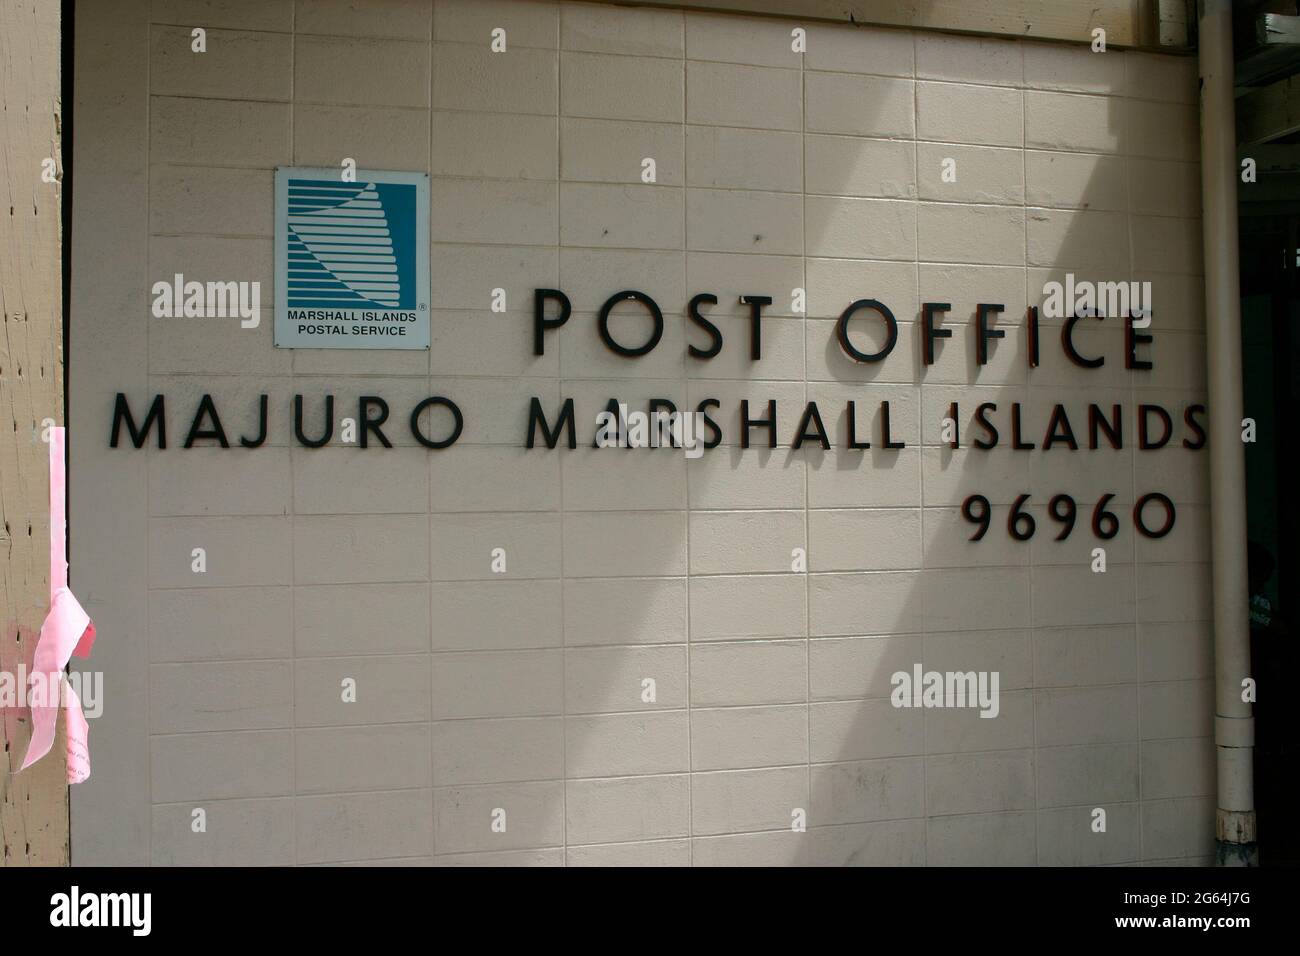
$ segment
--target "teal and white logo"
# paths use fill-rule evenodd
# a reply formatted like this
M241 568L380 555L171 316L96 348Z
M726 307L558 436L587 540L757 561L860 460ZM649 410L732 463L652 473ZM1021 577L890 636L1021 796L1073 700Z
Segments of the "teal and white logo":
M275 345L282 348L318 348L427 349L429 345L429 177L422 173L357 170L354 181L343 180L338 169L282 168L276 170L276 260Z

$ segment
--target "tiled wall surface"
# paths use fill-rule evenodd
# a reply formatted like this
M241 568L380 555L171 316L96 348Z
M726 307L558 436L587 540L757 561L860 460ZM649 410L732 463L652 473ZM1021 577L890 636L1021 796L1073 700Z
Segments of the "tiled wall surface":
M1108 864L1205 861L1212 848L1214 790L1205 451L1135 449L1135 405L1204 402L1195 61L1110 50L807 23L807 53L792 53L792 22L529 0L125 0L77 6L71 399L73 576L101 632L92 663L107 672L106 715L91 727L95 777L73 792L74 863L819 864ZM272 343L272 177L277 164L338 166L345 156L366 167L431 173L433 348L428 352L275 350ZM1027 368L1024 309L1067 272L1094 279L1148 279L1154 284L1153 371L1125 371L1123 329L1113 318L1079 333L1080 350L1107 356L1102 369L1078 369L1058 348L1058 320L1044 320L1041 367ZM385 395L398 422L424 395L449 395L466 412L463 438L445 452L419 448L404 427L389 429L393 449L294 444L289 405L296 391L353 415L358 394ZM593 451L594 415L609 400L719 398L724 444L692 462L678 451ZM262 282L264 321L151 319L149 286L172 276ZM888 676L920 662L928 669L999 671L1001 711L893 709ZM1082 439L1088 402L1125 406L1125 449L1011 451L1007 443L1009 405L1020 401L1036 441L1055 402L1065 403ZM597 338L595 312L623 287L650 293L666 313L663 342L640 360L614 357ZM900 318L899 347L884 364L855 366L834 344L834 318L855 298L879 298ZM215 396L233 433L250 422L258 393L271 395L271 438L258 450L178 447L201 394ZM168 396L169 449L107 448L113 394ZM579 449L523 448L528 399L538 395L550 411L571 395L578 411ZM961 402L964 443L978 402L998 402L998 449L948 449L938 431L950 401ZM870 423L888 399L898 450L845 448L844 402L852 398ZM571 321L532 355L533 288L561 287L575 303ZM1179 509L1174 532L1154 542L1135 535L1128 509L1146 491L1166 492ZM778 399L780 447L740 449L739 404ZM1123 520L1103 575L1091 572L1089 511L1108 492ZM715 292L724 351L709 362L685 354L706 340L684 309L695 292ZM921 366L920 302L951 302L935 366ZM807 400L818 400L836 447L789 448ZM975 303L1006 303L988 366L975 364ZM975 545L958 507L974 491L994 502L993 528ZM759 362L748 357L746 293L771 295ZM1065 543L1042 506L1060 491L1079 499L1081 521ZM1024 492L1040 525L1032 543L1008 538L1006 514ZM491 573L491 549L506 549L507 573ZM207 53L191 53L192 28L206 29ZM790 572L794 548L807 549L808 572ZM508 312L490 311L492 289L506 289ZM207 573L191 571L192 548L206 548ZM357 702L339 700L345 677L357 681ZM656 160L657 183L640 181L645 157ZM1107 810L1106 833L1092 832L1093 808Z

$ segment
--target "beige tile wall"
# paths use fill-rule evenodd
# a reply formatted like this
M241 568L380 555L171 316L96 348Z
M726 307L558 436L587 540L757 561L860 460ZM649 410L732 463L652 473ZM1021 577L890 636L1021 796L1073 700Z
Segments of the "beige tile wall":
M75 863L817 864L1111 864L1205 860L1211 851L1213 791L1205 454L1200 452L947 450L937 432L949 402L1027 402L1028 421L1043 422L1051 404L1124 403L1130 444L1136 402L1155 399L1176 410L1204 397L1195 62L1115 51L809 23L806 55L791 52L791 22L534 0L127 0L78 8L71 377L73 577L100 629L94 663L108 672L106 715L91 728L96 776L73 793ZM270 317L273 167L338 164L346 156L367 167L431 172L433 344L430 353L274 350ZM725 444L695 462L670 452L525 451L522 432L529 397L576 398L581 435L608 398L721 399ZM1155 283L1155 371L1124 372L1118 326L1079 335L1108 362L1093 372L1069 365L1045 319L1041 368L1026 369L1023 309L1063 273ZM397 416L427 394L452 396L467 417L457 446L429 453L396 426L393 449L292 446L288 407L295 391L354 409L357 394L384 394ZM113 395L166 393L175 437L203 392L237 410L271 394L272 435L260 450L107 448ZM1126 529L1108 545L1109 572L1090 574L1086 510L1070 543L1054 543L1040 504L1033 544L1008 541L1002 523L1017 494L1115 495L1120 512L1146 490L1165 490L1180 508L1175 533L1152 543ZM173 273L263 282L265 320L253 331L228 321L150 319L148 285ZM921 660L928 668L1000 671L1001 714L893 709L888 675ZM900 451L790 450L799 409L814 398L838 430L844 401L889 402ZM606 295L631 286L655 296L667 316L662 344L634 362L601 347L593 317ZM833 318L858 297L883 299L900 319L899 349L883 366L854 366L834 347ZM540 357L530 354L532 288L564 288L575 314ZM727 345L711 363L687 358L686 300L707 289ZM783 449L738 449L740 399L779 399ZM976 366L970 326L976 301L1007 303L988 367ZM920 366L919 303L952 302L936 366ZM957 506L974 491L1000 506L986 541L971 546ZM745 292L771 294L761 362L747 359ZM809 549L809 573L790 573L791 549ZM641 183L641 158L656 158L658 183ZM189 570L194 546L207 548L207 574ZM508 313L488 311L494 287L507 290ZM194 26L208 30L206 54L189 51ZM508 573L490 573L494 547L507 549ZM495 27L507 30L507 53L488 50ZM1106 834L1089 829L1096 806L1108 809ZM357 703L339 701L345 677L358 682ZM957 183L940 181L943 159L957 160ZM791 289L807 289L807 314L792 309ZM192 832L193 809L207 811L207 833Z

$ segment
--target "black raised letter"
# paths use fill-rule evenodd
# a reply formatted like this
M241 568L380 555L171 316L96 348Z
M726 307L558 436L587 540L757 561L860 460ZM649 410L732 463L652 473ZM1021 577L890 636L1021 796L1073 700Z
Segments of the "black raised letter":
M660 398L650 398L647 403L647 412L651 429L651 441L652 447L682 447L672 432L671 423L678 411L675 403L668 399ZM665 430L668 434L668 445L664 446L663 440Z
M249 439L241 436L240 441L241 446L248 448L260 447L265 442L267 435L268 405L268 394L260 394L259 399L259 432L255 439Z
M294 396L294 427L295 435L302 445L314 448L321 447L328 443L332 435L334 425L333 420L333 396L328 394L325 398L325 432L319 440L310 440L303 434L303 397L300 393Z
M1140 450L1154 450L1164 447L1170 440L1172 433L1172 421L1170 415L1162 406L1154 404L1139 404L1138 409L1138 426L1139 446ZM1164 430L1163 436L1157 441L1150 440L1148 422L1149 413L1155 413L1162 423Z
M878 362L888 356L896 344L898 336L898 328L896 320L891 311L882 303L873 299L859 299L849 305L837 320L836 335L844 353L857 362ZM888 338L883 348L878 353L872 354L861 352L850 341L847 332L848 321L856 311L863 308L874 309L884 318L888 329Z
M196 440L217 440L222 448L230 448L229 443L210 394L203 394L185 441L183 447L187 449L191 448ZM212 424L212 428L204 429L201 426L205 417L210 417Z
M384 399L374 396L360 396L359 401L359 407L358 416L362 427L359 444L363 449L368 447L368 434L372 429L384 447L391 448L393 444L386 438L380 426L389 418L389 407ZM381 412L378 418L373 419L369 418L369 410L373 404Z
M121 424L125 423L133 445L137 449L142 447L152 426L157 422L158 428L158 448L166 449L166 437L164 407L164 397L157 393L141 427L137 429L124 393L117 393L115 403L109 447L118 448Z
M988 440L976 438L974 442L975 447L986 450L996 447L999 441L999 433L996 427L988 420L987 415L990 411L996 412L998 406L994 403L986 402L977 407L975 417L976 423L984 428L990 436Z
M993 339L1000 339L1005 337L1005 329L989 329L989 316L995 316L1003 311L1005 306L1001 304L990 304L980 303L976 305L977 313L977 364L982 366L987 364L988 356L988 340Z
M529 419L526 448L534 448L536 428L540 425L547 448L555 448L563 428L567 425L568 437L568 448L576 449L576 434L574 420L574 403L572 398L566 399L553 431L549 426L540 401L537 397L532 397L530 404Z
M1098 368L1104 364L1104 357L1090 358L1085 358L1075 349L1072 338L1075 325L1081 320L1082 316L1076 315L1066 320L1062 328L1062 346L1069 359L1077 365L1087 368Z
M1012 404L1012 413L1011 417L1012 425L1012 446L1013 450L1031 450L1036 446L1032 443L1022 441L1021 416L1021 406L1018 401Z
M772 303L771 297L765 296L743 295L739 297L741 303L750 305L750 319L751 323L750 336L751 347L750 351L752 360L756 361L761 359L761 308Z
M561 327L567 322L572 312L571 302L565 294L559 290L538 288L534 293L534 355L544 355L544 330ZM548 320L545 316L545 304L547 299L552 299L560 303L560 311L557 318Z
M904 442L894 442L891 440L890 421L890 403L886 400L881 402L882 438L883 439L882 446L888 449L900 449L906 446Z
M851 449L869 449L871 445L870 441L865 441L859 442L856 435L856 403L852 400L848 400L847 407L848 447Z
M1089 449L1096 450L1099 446L1099 431L1104 431L1112 448L1117 449L1123 449L1123 424L1122 407L1118 404L1113 404L1111 420L1107 420L1097 404L1089 404Z
M438 449L449 447L459 438L463 429L463 416L458 406L452 401L442 396L432 396L423 400L414 408L410 417L410 425L413 435L420 444L427 448ZM419 417L424 409L434 405L441 405L450 411L454 420L454 427L448 438L438 441L428 439L421 431L419 427Z
M1184 417L1185 424L1195 433L1196 437L1194 441L1190 441L1186 438L1182 440L1183 446L1189 449L1198 450L1206 445L1206 432L1196 417L1197 414L1204 414L1206 410L1204 405L1194 404L1185 408Z
M688 344L688 352L693 357L703 359L709 359L720 353L723 343L723 337L721 331L710 321L699 312L699 305L704 302L715 306L718 301L717 296L710 293L699 293L690 300L688 309L690 319L706 331L710 335L711 343L709 349L701 349L692 344Z
M1055 442L1063 442L1072 450L1078 450L1078 444L1064 406L1058 403L1054 407L1049 423L1046 437L1043 444L1044 449L1050 449Z
M720 408L720 401L713 398L708 398L701 401L697 406L697 412L703 416L705 424L712 429L713 437L704 443L704 449L710 449L717 447L722 442L722 432L719 426L708 416L708 408Z
M928 366L934 364L934 340L940 338L952 338L952 329L936 329L935 324L935 314L946 312L951 309L951 303L941 303L927 302L922 304L922 314L924 330L924 343L923 356L924 364Z
M633 290L626 290L611 296L603 305L598 316L598 328L601 339L610 350L625 357L638 357L651 352L661 339L664 328L664 319L661 311L655 302L646 294ZM617 343L610 333L608 324L610 313L614 306L624 301L637 301L646 307L654 321L654 331L645 344L637 348L627 348Z
M806 440L818 440L824 450L830 448L830 443L818 409L815 401L808 403L799 424L798 433L791 447L795 449L801 448ZM810 432L810 426L815 426L814 430Z
M777 409L775 399L769 399L768 404L767 418L753 419L749 418L749 400L741 400L741 421L742 427L741 448L750 448L749 433L752 427L764 427L769 431L768 448L776 448L776 421Z
M1039 363L1039 312L1037 306L1030 306L1027 310L1027 354L1029 368L1038 367Z
M1134 317L1130 314L1125 321L1126 350L1125 357L1125 368L1132 370L1147 370L1152 369L1153 365L1150 361L1137 359L1137 346L1148 344L1153 341L1153 335L1140 333L1134 329Z

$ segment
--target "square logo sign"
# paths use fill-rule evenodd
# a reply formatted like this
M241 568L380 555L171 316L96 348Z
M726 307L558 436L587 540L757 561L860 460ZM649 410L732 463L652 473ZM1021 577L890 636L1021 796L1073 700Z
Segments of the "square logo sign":
M340 169L279 167L275 179L276 217L275 253L276 259L275 346L288 348L428 349L430 344L429 279L429 176L418 172L356 171L355 181L343 181Z

